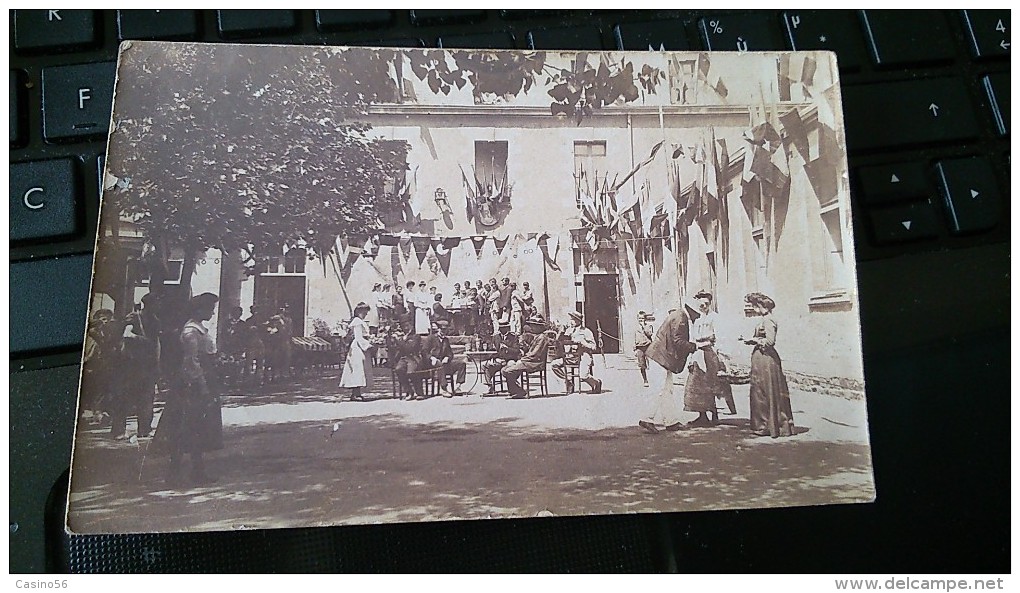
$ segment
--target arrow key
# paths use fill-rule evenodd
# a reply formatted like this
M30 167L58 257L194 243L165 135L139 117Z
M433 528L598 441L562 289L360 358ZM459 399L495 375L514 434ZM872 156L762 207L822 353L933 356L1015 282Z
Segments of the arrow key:
M923 198L930 194L925 177L925 166L919 162L903 162L894 164L862 167L857 170L858 192L865 203L871 205L877 205Z
M879 244L890 244L938 237L939 225L934 210L928 202L916 202L900 206L877 209L870 212L875 242Z
M1000 218L1000 205L1002 200L991 165L985 159L977 157L939 161L936 165L940 189L953 234L962 234L987 230L995 226Z

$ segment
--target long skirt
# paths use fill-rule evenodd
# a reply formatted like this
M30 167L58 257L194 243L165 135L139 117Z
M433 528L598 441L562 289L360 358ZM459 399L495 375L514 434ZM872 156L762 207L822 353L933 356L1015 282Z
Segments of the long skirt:
M794 434L794 424L789 391L787 381L783 372L781 360L777 352L771 348L763 349L756 346L751 357L750 384L750 424L753 432L763 436L767 434L773 437L790 436Z
M699 365L690 365L688 378L685 385L684 402L684 410L694 412L710 412L716 410L715 397L723 397L724 386L717 375L721 367L718 355L713 348L703 348L699 350L704 356L704 369Z
M176 454L185 453L199 453L223 448L222 416L219 397L210 390L204 378L198 378L176 386L168 392L166 404L158 423L152 445L154 453Z
M341 388L367 387L366 359L366 352L357 347L357 345L352 345L347 355L343 368L340 385Z

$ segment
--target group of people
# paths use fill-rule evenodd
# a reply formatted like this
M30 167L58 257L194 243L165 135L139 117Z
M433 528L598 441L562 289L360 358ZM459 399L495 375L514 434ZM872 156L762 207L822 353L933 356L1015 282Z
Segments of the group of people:
M655 408L651 416L637 423L647 432L679 431L683 426L673 393L674 376L688 369L684 395L684 412L698 412L698 417L688 426L711 426L718 422L717 399L724 401L730 414L737 414L730 383L722 374L726 368L716 349L716 314L711 311L712 295L704 290L695 295L693 304L671 311L654 335L649 320L644 312L639 313L635 352L644 385L648 386L647 373L648 360L652 360L666 370L665 381L657 396ZM776 305L769 296L754 291L745 296L746 308L760 318L751 335L737 337L741 342L753 347L750 364L750 427L754 435L777 437L794 435L794 425L788 386L775 345L778 326L771 314Z
M99 422L108 415L111 422L110 433L117 439L127 438L127 422L129 414L137 417L137 437L152 437L151 453L170 455L167 483L172 485L212 483L216 479L207 473L203 456L205 452L222 448L222 421L217 386L223 367L214 340L205 324L214 314L219 297L206 292L190 299L183 307L164 307L156 294L146 294L131 313L118 320L110 309L98 309L91 317L85 343L83 367L86 387L83 391L85 414ZM153 436L154 400L161 386L166 402ZM184 477L183 464L185 455L190 456L192 466L190 476Z
M446 333L447 321L439 319L431 322L428 330L423 334L413 331L406 331L402 323L387 327L385 347L387 361L401 387L404 400L426 399L425 381L435 380L441 395L448 397L456 395L458 388L466 382L466 361L454 357L452 345ZM350 398L354 401L365 401L362 391L369 383L369 364L373 357L374 350L381 347L373 341L367 318L371 308L367 303L362 302L354 307L354 315L348 326L347 341L347 352L342 369L340 387L350 389Z
M378 283L373 286L372 292L365 304L369 309L366 319L369 329L372 333L394 321L403 325L404 331L425 335L435 321L446 322L454 333L466 335L491 335L497 333L501 322L506 321L515 335L522 335L526 321L536 313L535 296L529 282L516 283L505 277L500 282L493 278L486 282L480 280L455 283L449 298L425 282L408 281L404 288L396 284L391 292L391 285Z
M294 324L288 305L284 304L274 311L258 304L252 304L248 318L242 319L243 308L236 306L227 312L219 359L223 381L228 385L249 381L260 384L271 383L293 376L292 356L293 348L292 339L295 335Z

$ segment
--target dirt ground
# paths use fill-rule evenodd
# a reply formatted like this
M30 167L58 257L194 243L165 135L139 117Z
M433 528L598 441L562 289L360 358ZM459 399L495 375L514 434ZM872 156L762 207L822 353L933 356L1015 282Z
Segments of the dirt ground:
M364 402L347 402L334 370L264 387L243 388L222 397L225 448L207 456L208 471L218 479L213 485L170 488L164 482L168 459L148 453L149 439L112 440L106 432L80 423L72 477L71 526L78 532L136 532L252 528L482 518L675 511L858 502L874 499L864 400L794 390L791 395L798 435L777 439L751 436L747 421L748 386L734 386L738 414L721 416L719 426L650 435L635 424L649 412L662 377L653 373L650 388L643 388L632 359L619 354L596 363L596 374L605 380L604 394L564 394L564 384L550 373L550 395L523 400L481 395L481 384L465 395L411 402L392 399L389 371L378 372ZM674 391L682 401L682 385Z

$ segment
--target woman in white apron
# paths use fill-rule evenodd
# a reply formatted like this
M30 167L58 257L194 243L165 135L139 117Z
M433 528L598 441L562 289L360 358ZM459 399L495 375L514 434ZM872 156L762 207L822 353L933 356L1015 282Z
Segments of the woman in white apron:
M367 381L366 362L371 343L368 337L369 333L368 325L365 319L370 309L366 303L361 302L354 308L354 316L349 325L347 337L351 340L342 372L340 384L340 388L351 388L351 401L364 401L361 391L363 387L367 387Z

